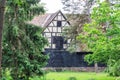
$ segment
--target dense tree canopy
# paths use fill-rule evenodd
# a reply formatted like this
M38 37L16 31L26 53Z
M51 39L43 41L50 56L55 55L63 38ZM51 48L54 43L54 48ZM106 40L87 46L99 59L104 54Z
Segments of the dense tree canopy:
M45 46L46 44L47 46L47 41L42 35L41 30L43 30L39 27L28 24L27 25L27 21L31 20L35 15L42 14L45 12L44 9L44 7L40 5L38 5L39 1L40 0L7 0L6 4L5 17L5 23L3 37L3 61L2 59L3 73L6 68L10 70L11 71L11 75L13 79L14 80L18 80L20 79L25 80L29 80L29 77L31 77L34 75L40 75L42 74L41 67L45 66L48 56L43 54L42 52Z
M84 43L87 44L87 47L86 47L88 50L93 52L93 54L90 54L86 56L86 60L91 63L94 62L100 62L107 63L108 65L108 69L110 74L116 76L120 76L120 64L119 66L120 60L120 14L120 4L112 4L106 0L107 1L101 2L103 3L98 3L99 5L94 8L91 15L91 19L92 19L90 23L89 24L85 24L83 30L84 30L80 35L79 33L78 39Z
M89 62L89 63L93 63L102 62L108 65L108 70L110 74L116 76L120 75L120 65L118 65L120 62L120 52L119 54L120 48L120 38L119 40L120 32L120 11L120 7L119 0L81 0L62 0L62 2L64 5L64 10L72 13L71 15L70 13L69 19L72 25L68 28L67 26L64 30L64 33L67 38L73 38L72 45L69 50L76 50L76 48L81 47L79 48L83 50L81 51L90 51L94 53L92 54L90 54L85 57L85 60ZM80 5L83 8L81 9L80 10ZM83 2L84 2L84 4L80 4ZM77 40L76 38L77 36ZM93 13L90 13L91 12Z

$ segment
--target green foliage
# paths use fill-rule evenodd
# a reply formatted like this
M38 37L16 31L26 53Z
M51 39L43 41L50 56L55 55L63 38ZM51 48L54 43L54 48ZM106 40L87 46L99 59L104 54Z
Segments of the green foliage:
M46 74L42 76L35 76L32 78L29 79L31 80L48 80L46 78Z
M82 28L84 24L89 22L90 20L90 12L91 8L95 2L97 0L75 0L77 1L71 0L61 0L64 6L63 7L64 11L66 11L69 13L65 16L67 16L70 23L70 26L69 27L65 27L63 30L63 36L68 39L72 39L70 41L70 45L67 50L71 52L71 53L75 52L79 47L81 51L84 51L86 50L83 50L84 44L83 45L79 39L79 42L76 38L77 36L83 32L83 28ZM80 4L83 3L85 4Z
M82 41L83 43L87 45L88 50L93 52L93 54L90 54L85 57L86 61L88 61L90 63L96 62L100 62L107 63L109 66L111 62L107 62L110 60L114 60L116 63L116 64L113 64L111 67L115 67L113 68L112 68L112 75L114 74L114 76L118 76L118 72L116 71L118 71L117 66L119 67L119 65L117 63L120 63L116 61L118 61L119 60L120 56L120 26L119 22L120 20L120 15L118 15L120 12L120 8L118 6L114 5L110 6L110 3L105 1L101 3L98 4L100 5L94 8L92 13L91 16L91 22L89 24L85 24L84 26L83 33L79 34L80 35L76 38ZM111 71L110 71L110 75L111 73ZM110 69L108 70L111 70L111 69ZM114 72L113 70L114 69Z
M111 76L120 76L120 59L117 61L113 60L109 60L109 62L107 63L109 63L108 67L108 71Z
M12 77L10 75L10 71L7 69L5 69L2 73L2 75L4 75L1 80L12 80Z
M41 31L43 30L39 27L35 26L26 24L27 20L29 20L33 17L38 14L44 13L45 12L43 7L41 5L40 7L36 4L40 1L38 0L8 0L6 4L5 22L3 37L3 58L2 63L3 69L5 72L6 68L10 70L10 73L13 79L13 80L17 80L21 79L25 80L29 80L29 77L31 77L35 75L43 75L43 70L42 72L41 67L45 66L48 58L48 55L45 55L41 52L43 52L44 48L47 44L47 40L43 37Z

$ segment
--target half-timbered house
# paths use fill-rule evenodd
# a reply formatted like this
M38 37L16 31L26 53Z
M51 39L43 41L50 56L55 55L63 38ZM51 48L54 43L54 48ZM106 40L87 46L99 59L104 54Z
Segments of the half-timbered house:
M68 26L69 27L70 27L70 23L65 16L61 11L57 11L57 12L51 14L47 14L41 15L34 17L32 21L31 21L27 23L33 24L35 25L43 28L43 36L47 38L49 43L49 44L47 47L46 45L45 52L43 53L51 55L50 56L50 60L49 58L47 67L83 67L94 66L92 65L88 65L84 60L84 55L88 53L86 52L76 52L73 54L71 54L65 49L69 46L70 40L71 39L67 40L62 36L64 34L62 34L64 27Z

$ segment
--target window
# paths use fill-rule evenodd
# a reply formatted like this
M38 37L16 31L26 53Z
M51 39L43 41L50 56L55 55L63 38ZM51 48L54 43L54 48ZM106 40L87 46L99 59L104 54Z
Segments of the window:
M57 21L57 27L61 27L62 25L61 21Z

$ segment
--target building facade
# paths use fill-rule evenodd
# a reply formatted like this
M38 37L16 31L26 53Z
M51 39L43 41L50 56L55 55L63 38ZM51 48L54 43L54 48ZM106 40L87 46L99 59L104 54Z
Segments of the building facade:
M84 56L89 53L92 54L89 52L77 52L70 54L72 53L70 53L66 50L70 43L71 39L68 39L66 40L62 33L65 27L70 27L70 23L65 16L61 11L57 11L57 12L50 14L48 14L37 16L31 21L28 23L33 24L37 26L42 27L43 27L43 36L47 38L49 43L49 44L50 45L46 46L44 54L49 54L50 58L48 61L48 63L46 67L92 67L95 65L88 65L88 63L84 61Z

